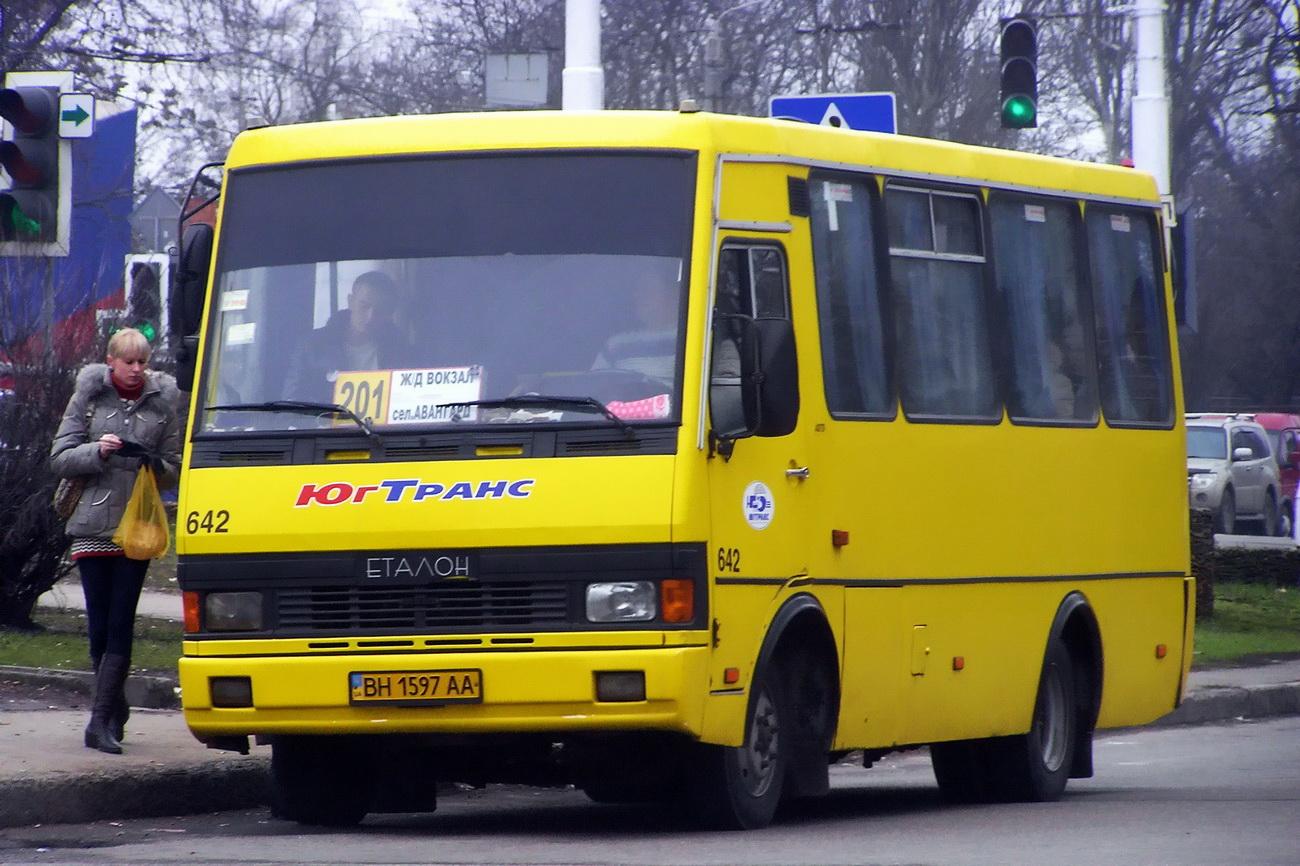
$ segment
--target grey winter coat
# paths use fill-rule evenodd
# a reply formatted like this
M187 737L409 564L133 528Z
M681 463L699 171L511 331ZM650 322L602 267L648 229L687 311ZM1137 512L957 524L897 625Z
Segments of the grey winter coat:
M131 495L141 459L111 455L106 459L100 457L98 439L107 432L143 446L161 457L161 470L155 465L160 490L174 486L179 475L181 429L178 414L179 391L174 377L157 371L146 371L143 395L128 411L112 383L107 363L89 364L78 373L76 385L51 448L52 468L59 477L89 476L79 504L67 521L66 532L71 537L112 538Z

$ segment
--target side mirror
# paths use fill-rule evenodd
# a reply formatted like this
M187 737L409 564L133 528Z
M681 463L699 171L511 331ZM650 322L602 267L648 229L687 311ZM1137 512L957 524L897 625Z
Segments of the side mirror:
M800 406L797 355L792 323L786 318L761 318L751 321L746 340L752 344L752 351L742 354L742 362L747 358L752 359L753 366L746 371L742 366L742 385L749 396L753 406L753 435L765 437L777 437L791 434L797 425Z
M178 347L176 356L178 386L185 391L192 390L197 357L198 333L202 323L214 234L213 227L203 223L196 223L186 227L182 240L178 264L174 269L169 320Z
M715 319L710 396L710 409L713 436L724 456L729 456L734 440L753 436L774 437L788 435L796 428L800 406L797 355L791 321L783 318L758 318L730 315Z
M1235 461L1242 461L1254 459L1254 453L1252 449L1248 447L1242 446L1243 447L1238 447L1233 450L1232 459Z

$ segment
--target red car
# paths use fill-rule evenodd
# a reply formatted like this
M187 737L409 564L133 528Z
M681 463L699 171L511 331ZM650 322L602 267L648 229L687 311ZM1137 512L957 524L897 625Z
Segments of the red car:
M1279 534L1291 535L1291 522L1295 514L1294 505L1296 498L1297 484L1300 480L1300 415L1276 412L1255 412L1252 419L1268 431L1273 440L1273 448L1278 464L1281 483L1281 492Z

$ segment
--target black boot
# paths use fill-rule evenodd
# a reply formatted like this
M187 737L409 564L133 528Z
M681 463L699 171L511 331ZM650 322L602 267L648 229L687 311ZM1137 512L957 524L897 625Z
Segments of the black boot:
M124 741L125 725L130 715L130 706L123 689L114 709L111 721L111 729L115 738L120 742ZM101 658L97 656L92 656L92 670L98 675ZM127 666L129 672L130 661L128 657Z
M118 703L122 696L126 677L129 671L129 661L124 655L106 654L101 660L97 674L91 720L85 731L85 746L112 754L121 754L122 750L119 739L115 735L113 720Z

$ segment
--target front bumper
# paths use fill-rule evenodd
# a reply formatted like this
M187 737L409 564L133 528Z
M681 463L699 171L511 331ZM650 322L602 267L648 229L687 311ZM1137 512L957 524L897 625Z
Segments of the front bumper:
M1189 506L1193 508L1202 508L1216 511L1219 509L1225 487L1224 479L1205 474L1201 476L1193 475L1188 477L1188 490ZM1197 486L1193 480L1199 477L1209 477L1214 480L1207 486Z
M504 732L658 730L700 736L707 693L709 648L702 646L351 655L224 657L183 657L180 662L182 701L188 726L198 739L259 734L500 733ZM482 670L483 703L429 706L350 705L348 683L351 672L418 671L468 668ZM599 671L645 671L645 701L597 702L594 676ZM213 707L209 677L250 677L253 706L245 708Z

